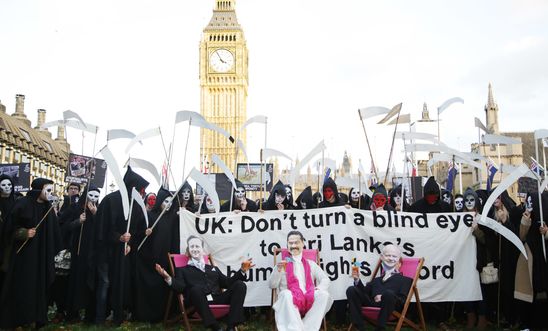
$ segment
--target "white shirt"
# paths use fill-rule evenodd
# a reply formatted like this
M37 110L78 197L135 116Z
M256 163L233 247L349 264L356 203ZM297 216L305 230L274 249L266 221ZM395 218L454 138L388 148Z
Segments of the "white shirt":
M312 278L316 285L315 287L327 291L330 284L330 280L327 275L314 261L308 260L309 265ZM287 289L287 281L286 272L284 271L279 272L275 265L269 280L269 284L271 288L277 288L281 291ZM295 276L299 282L299 286L303 292L306 292L306 280L304 272L304 267L302 261L302 254L297 256L292 256Z

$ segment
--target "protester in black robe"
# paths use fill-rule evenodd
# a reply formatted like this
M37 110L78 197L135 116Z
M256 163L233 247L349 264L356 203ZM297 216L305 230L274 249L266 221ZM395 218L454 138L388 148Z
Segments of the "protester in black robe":
M349 192L348 205L352 208L366 210L366 206L368 205L369 197L365 195L362 194L359 189L355 188L351 188Z
M168 254L171 250L175 224L178 220L176 209L171 207L172 197L171 193L163 188L160 188L156 196L156 203L148 214L149 224L149 228L155 224L154 228L142 246L136 253L136 283L134 316L136 320L154 323L161 321L165 310L169 289L165 285L163 278L155 271L155 263L159 264L165 269L169 268Z
M97 211L95 220L96 224L95 261L97 277L96 282L96 323L101 324L105 323L107 304L107 294L110 286L111 305L115 312L115 323L120 323L123 319L123 308L128 307L131 300L131 268L133 248L137 248L134 244L140 242L140 238L144 237L145 223L141 208L135 202L131 215L131 226L128 234L126 233L127 223L123 212L121 195L118 190L107 195L101 202ZM143 195L148 182L136 173L129 166L123 179L130 199L133 187ZM128 255L124 255L124 245L126 241L130 251Z
M371 202L367 208L369 210L377 211L380 210L385 210L394 211L394 209L388 202L387 192L383 184L379 184L381 185L378 185L374 192L372 197Z
M195 203L194 196L192 188L188 182L185 182L178 195L176 198L180 207L185 209L195 214L198 210L198 205Z
M286 191L285 185L279 180L273 187L271 191L268 199L264 205L263 203L263 210L284 210L291 209L287 200Z
M134 203L131 212L131 221L129 231L127 231L127 223L122 212L110 218L109 223L108 240L110 241L109 264L110 288L110 301L113 311L113 320L115 324L119 325L128 317L124 312L131 313L134 307L135 279L135 256L137 251L137 247L145 235L146 225L142 209L137 203ZM136 173L129 166L123 179L131 202L131 193L134 187L144 197L145 190L149 183L142 177ZM117 208L121 209L121 201Z
M201 204L200 210L200 214L216 213L215 208L213 201L210 196L206 193L207 194L204 194ZM222 210L222 205L221 207L221 212Z
M491 193L484 189L480 189L476 190L476 192L477 195L479 200L479 211L480 213L483 212L483 207L487 201L488 198L490 194Z
M339 192L338 194L341 202L346 205L347 203L348 205L349 199L349 198L347 194L342 192Z
M232 211L236 211L238 212L242 211L247 212L255 212L259 209L256 204L253 200L247 198L246 193L245 186L240 181L236 179L236 189L233 190L233 194L232 201L230 200L226 201L220 208L220 212L226 212L231 210L230 206L232 202Z
M9 221L10 214L15 204L16 198L14 191L13 179L9 175L2 174L0 177L0 291L2 288L3 281L8 265L9 258L11 251L12 237L4 230L5 226Z
M452 207L441 199L441 194L440 189L438 184L433 176L431 176L424 185L423 189L423 193L424 197L418 200L413 204L410 207L408 211L410 212L425 213L435 213L450 212Z
M13 229L14 242L9 266L0 298L0 328L12 328L34 323L36 328L47 324L47 294L55 276L54 257L61 249L61 235L56 216L48 199L53 191L53 181L43 178L36 178L31 185L31 191L23 198L17 200L13 208L8 229Z
M316 192L313 194L313 198L314 208L319 208L321 203L323 200L323 198L320 192Z
M295 205L294 201L293 190L290 184L286 184L285 187L286 193L286 197L288 204L289 208L287 209L295 209Z
M324 208L338 206L343 206L344 202L340 198L336 184L332 178L328 177L324 182L322 187L323 195L323 200L320 204L320 208Z
M301 209L299 210L316 208L316 206L314 202L312 194L312 190L310 186L307 186L299 195L296 200L296 209Z
M68 278L68 286L66 302L66 309L68 313L67 319L71 320L74 319L79 320L79 311L85 308L85 322L92 323L95 316L95 265L93 259L94 255L95 223L98 202L100 193L100 189L92 185L85 189L78 203L74 205L63 214L64 217L71 215L68 226L71 234L70 237L69 249L71 253L71 266Z
M402 192L402 185L400 184L391 190L390 195L389 203L394 209L396 211L408 211L408 210L410 206L408 203L406 198L402 198L401 196ZM402 210L401 205L403 202L403 210Z

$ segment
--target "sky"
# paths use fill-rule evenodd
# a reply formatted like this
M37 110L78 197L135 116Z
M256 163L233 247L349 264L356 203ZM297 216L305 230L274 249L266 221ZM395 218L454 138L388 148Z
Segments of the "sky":
M436 108L449 98L461 97L465 103L453 105L441 114L441 141L466 153L478 138L473 117L485 120L488 84L492 83L494 96L499 108L500 131L531 131L546 127L548 95L548 2L541 0L442 1L286 0L271 1L236 0L236 12L246 38L249 55L248 117L263 115L268 117L267 146L301 159L323 139L327 147L326 156L341 162L345 150L351 156L355 170L359 159L368 170L370 159L357 109L372 106L390 107L403 102L402 114L410 113L413 121L419 119L425 101L434 119ZM212 16L215 0L48 0L2 0L0 6L0 100L11 114L15 109L15 94L24 94L26 115L36 125L36 109L47 109L46 121L62 119L63 110L73 110L87 122L100 127L94 149L94 135L81 133L69 127L67 137L74 153L90 155L106 145L106 130L123 128L138 133L160 126L166 146L174 138L174 178L181 178L187 126L179 123L173 133L175 113L180 110L200 111L199 65L199 45L203 30ZM380 126L372 119L365 122L376 163L382 172L386 166L394 127ZM131 156L149 160L160 170L164 157L161 140L156 136L131 149ZM259 162L259 149L264 146L264 125L249 125L247 148L250 162ZM197 127L190 132L186 172L193 166L198 167L199 140ZM122 165L128 157L124 150L129 140L118 140L108 144ZM401 141L396 141L394 159L399 169L403 158ZM408 131L408 124L399 128ZM290 166L282 161L283 169Z

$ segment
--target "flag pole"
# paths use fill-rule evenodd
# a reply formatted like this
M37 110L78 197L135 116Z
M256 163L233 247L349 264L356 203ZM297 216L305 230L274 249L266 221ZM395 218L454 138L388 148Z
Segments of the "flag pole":
M541 186L540 179L541 179L540 174L540 166L536 160L538 160L538 139L535 139L535 150L536 158L535 162L537 163L537 187L539 203L540 217L541 225L545 225L543 211ZM546 263L547 258L546 253L546 247L544 237L544 236L541 232L541 239L543 251L543 255ZM546 172L546 169L544 171Z
M370 145L364 123L362 116L358 108L358 113L360 117L360 119L364 133L366 140L372 164L374 171L375 177L378 178L377 172L372 153Z
M386 182L390 169L390 164L391 162L394 145L395 137L398 125L401 110L401 108L399 112L398 110L398 114L396 120L395 127L393 135L389 157L388 161L387 168L383 182L383 183L386 188Z

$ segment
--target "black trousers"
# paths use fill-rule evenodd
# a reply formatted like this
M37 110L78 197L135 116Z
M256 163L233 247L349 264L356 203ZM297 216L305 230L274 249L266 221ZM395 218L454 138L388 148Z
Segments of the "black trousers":
M381 308L377 322L377 326L376 330L384 330L389 317L395 309L401 309L402 305L401 299L391 290L387 290L382 294L380 302L376 302L371 298L361 289L355 286L352 286L347 289L346 293L348 301L349 310L352 323L360 330L364 330L365 326L361 310L361 306L372 306Z
M230 309L226 319L226 322L229 327L235 326L245 321L243 305L247 289L246 284L241 281L236 281L225 291L218 295L213 296L213 302L208 302L207 295L203 293L202 289L198 287L191 287L187 293L187 296L191 305L193 305L202 319L204 327L216 327L218 323L210 309L209 304L230 304Z

